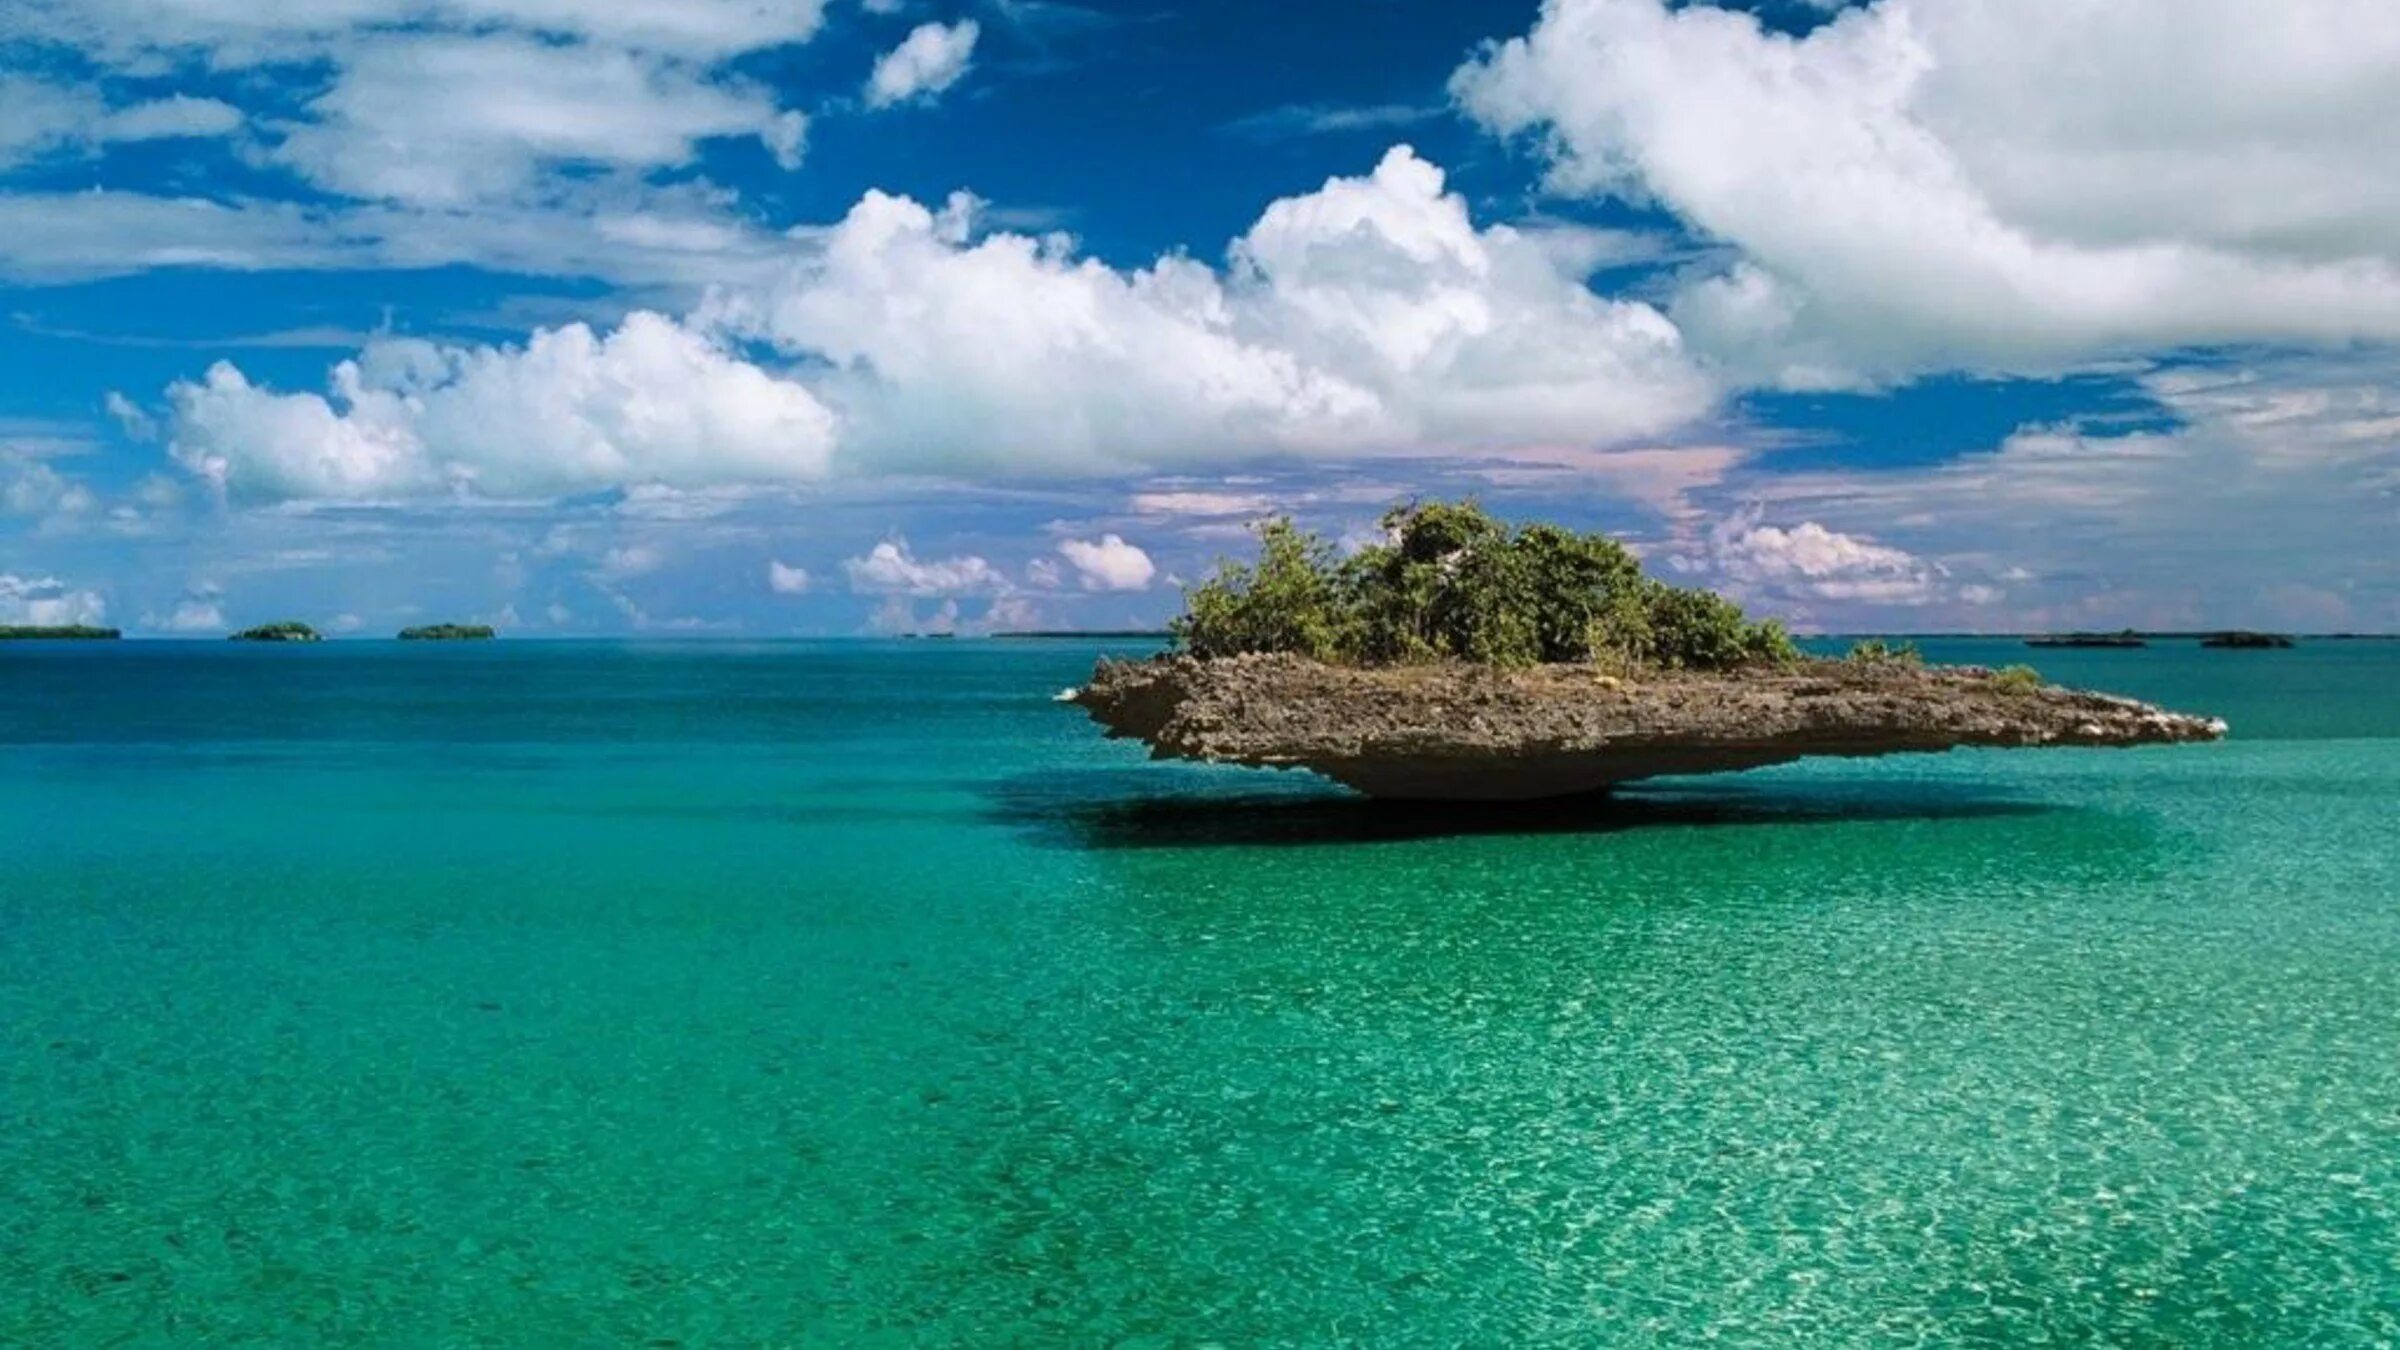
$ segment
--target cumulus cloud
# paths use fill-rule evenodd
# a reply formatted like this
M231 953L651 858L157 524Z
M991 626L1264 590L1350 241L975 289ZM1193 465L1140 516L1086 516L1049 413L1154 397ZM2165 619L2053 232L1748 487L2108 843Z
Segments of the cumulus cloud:
M900 44L877 60L866 86L866 100L870 107L884 108L915 100L930 100L951 87L967 72L981 27L971 19L952 24L928 22L912 30Z
M1684 355L1675 327L1648 304L1604 299L1588 288L1573 251L1543 232L1475 225L1437 167L1399 147L1365 177L1331 179L1319 191L1275 202L1234 246L1222 271L1178 254L1130 271L1075 256L1070 241L1003 232L976 237L974 201L956 197L940 212L908 199L871 192L777 285L729 298L715 317L790 352L828 364L815 387L846 416L844 455L881 468L997 468L1075 472L1286 453L1475 448L1535 440L1589 445L1662 433L1708 411L1718 391Z
M228 626L218 599L214 596L188 595L178 599L170 611L163 617L151 621L146 625L160 631L189 634L225 631Z
M725 482L794 482L824 473L834 440L834 418L806 388L741 361L708 336L660 315L637 310L606 335L580 324L538 331L523 348L462 348L398 339L377 343L333 371L331 395L273 392L221 361L201 380L171 387L170 447L176 459L235 498L389 499L463 492L497 496L540 496L640 483L697 488Z
M1147 589L1156 573L1156 567L1147 552L1110 532L1096 541L1068 539L1058 543L1057 550L1076 571L1081 586L1086 590L1137 591Z
M2388 127L2400 123L2400 9L2370 0L2264 7L2242 0L1878 0L1795 39L1768 31L1749 13L1655 0L1553 0L1529 35L1491 48L1454 76L1454 96L1489 128L1537 137L1557 191L1659 203L1739 253L1733 266L1690 278L1672 307L1688 338L1749 378L1822 386L1956 367L2041 371L2116 353L2182 345L2400 337L2400 187L2389 170Z
M25 577L12 573L0 573L0 624L45 626L96 625L105 622L106 606L104 598L94 591L71 588L54 577Z
M18 517L53 518L86 514L98 506L98 498L86 485L58 471L42 459L0 449L0 512Z
M1720 522L1710 531L1708 563L1719 575L1755 595L1792 597L1882 605L1921 605L1937 597L1941 569L1901 549L1829 529L1811 520L1786 528L1762 524L1762 513L1754 508Z
M913 556L905 540L893 539L878 543L866 556L846 559L842 566L853 591L899 597L942 598L1006 590L1007 576L981 556L969 555L939 560L919 560Z
M789 482L840 469L862 474L952 471L1082 473L1293 454L1470 452L1530 445L1592 447L1668 432L1711 410L1719 390L1683 353L1674 326L1647 304L1602 298L1585 285L1586 254L1558 232L1476 226L1437 168L1400 147L1365 177L1330 179L1319 191L1271 203L1218 269L1177 254L1129 271L1077 256L1065 238L975 232L975 203L958 197L938 213L908 199L870 192L839 224L785 245L787 264L762 284L731 289L686 322L638 311L607 336L580 325L536 332L524 348L469 348L384 339L334 370L330 395L266 391L228 364L170 390L170 437L178 460L242 497L347 499L438 494L533 495L650 482L686 487ZM765 347L777 360L735 354L737 341Z
M906 596L891 595L870 614L868 625L870 632L887 635L952 635L961 631L962 609L956 598L946 600L922 615Z
M811 576L805 568L788 565L778 560L770 559L767 568L767 578L770 590L778 595L799 595L807 593L811 586Z

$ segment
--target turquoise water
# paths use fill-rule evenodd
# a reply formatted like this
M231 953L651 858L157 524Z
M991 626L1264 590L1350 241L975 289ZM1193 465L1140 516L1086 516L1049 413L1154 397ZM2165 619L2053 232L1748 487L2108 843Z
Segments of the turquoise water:
M2027 652L2010 644L1928 643L1937 659L2010 661L2233 720L2229 744L2123 752L1994 752L1788 768L1649 788L1606 810L1382 811L1292 777L1147 764L1047 698L1087 670L1095 643L240 647L222 643L21 647L0 651L0 1335L7 1345L1335 1345L1853 1344L2382 1345L2400 1332L2400 644L2317 643L2289 652Z

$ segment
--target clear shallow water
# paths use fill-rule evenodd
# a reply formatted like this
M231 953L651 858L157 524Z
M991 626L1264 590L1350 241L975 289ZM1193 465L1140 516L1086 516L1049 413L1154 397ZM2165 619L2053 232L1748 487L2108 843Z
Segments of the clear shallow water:
M2227 745L2124 752L1993 752L1791 768L1654 787L1607 811L1378 811L1294 777L1149 765L1046 699L1084 673L1096 644L1058 643L254 648L160 644L0 649L0 1344L1628 1344L1689 1342L2377 1345L2400 1335L2400 644L2323 642L2285 653L2027 652L2012 644L1928 643L1936 659L2007 662L2232 718Z

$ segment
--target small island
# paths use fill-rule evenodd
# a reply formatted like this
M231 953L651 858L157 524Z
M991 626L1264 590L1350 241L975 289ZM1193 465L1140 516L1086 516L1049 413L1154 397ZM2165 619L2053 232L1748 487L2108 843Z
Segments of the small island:
M2038 636L2027 639L2027 646L2040 648L2138 649L2148 647L2147 639L2133 630L2111 633L2079 632Z
M1375 798L1504 802L1598 792L1648 777L1743 770L1817 755L1866 756L1978 746L2117 746L2219 740L2225 724L2116 697L2051 687L2029 668L1930 667L1908 646L1863 642L1841 659L1808 658L1776 622L1754 622L1724 596L1659 583L1615 540L1549 525L1507 526L1471 504L1426 503L1397 508L1384 518L1388 540L1341 559L1330 545L1281 519L1262 525L1259 560L1227 566L1191 592L1172 630L1179 650L1142 661L1101 661L1090 683L1065 695L1114 736L1144 740L1155 757L1316 771Z
M120 630L110 627L77 624L73 625L0 625L0 640L15 641L95 641L116 640L121 637Z
M496 630L491 625L443 623L405 628L398 633L398 639L404 641L476 641L491 640L496 637Z
M314 643L322 641L321 635L308 624L295 621L281 621L240 630L230 635L229 640L241 642L266 643Z
M2203 648L2246 650L2288 649L2295 647L2295 640L2288 635L2242 630L2234 630L2203 635L2199 644Z

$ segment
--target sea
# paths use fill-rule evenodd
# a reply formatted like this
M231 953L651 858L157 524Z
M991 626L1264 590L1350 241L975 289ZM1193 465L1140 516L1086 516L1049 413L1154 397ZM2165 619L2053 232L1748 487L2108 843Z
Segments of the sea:
M2004 640L1927 640L1929 660L2005 664L2230 720L2225 744L2128 750L1969 751L1656 782L1599 802L1479 809L1375 806L1300 774L1152 763L1053 696L1143 640L502 642L479 644L16 643L0 650L0 1343L9 1346L1450 1346L1827 1345L2389 1346L2400 1339L2400 643L2308 640L2292 651L2046 650Z

